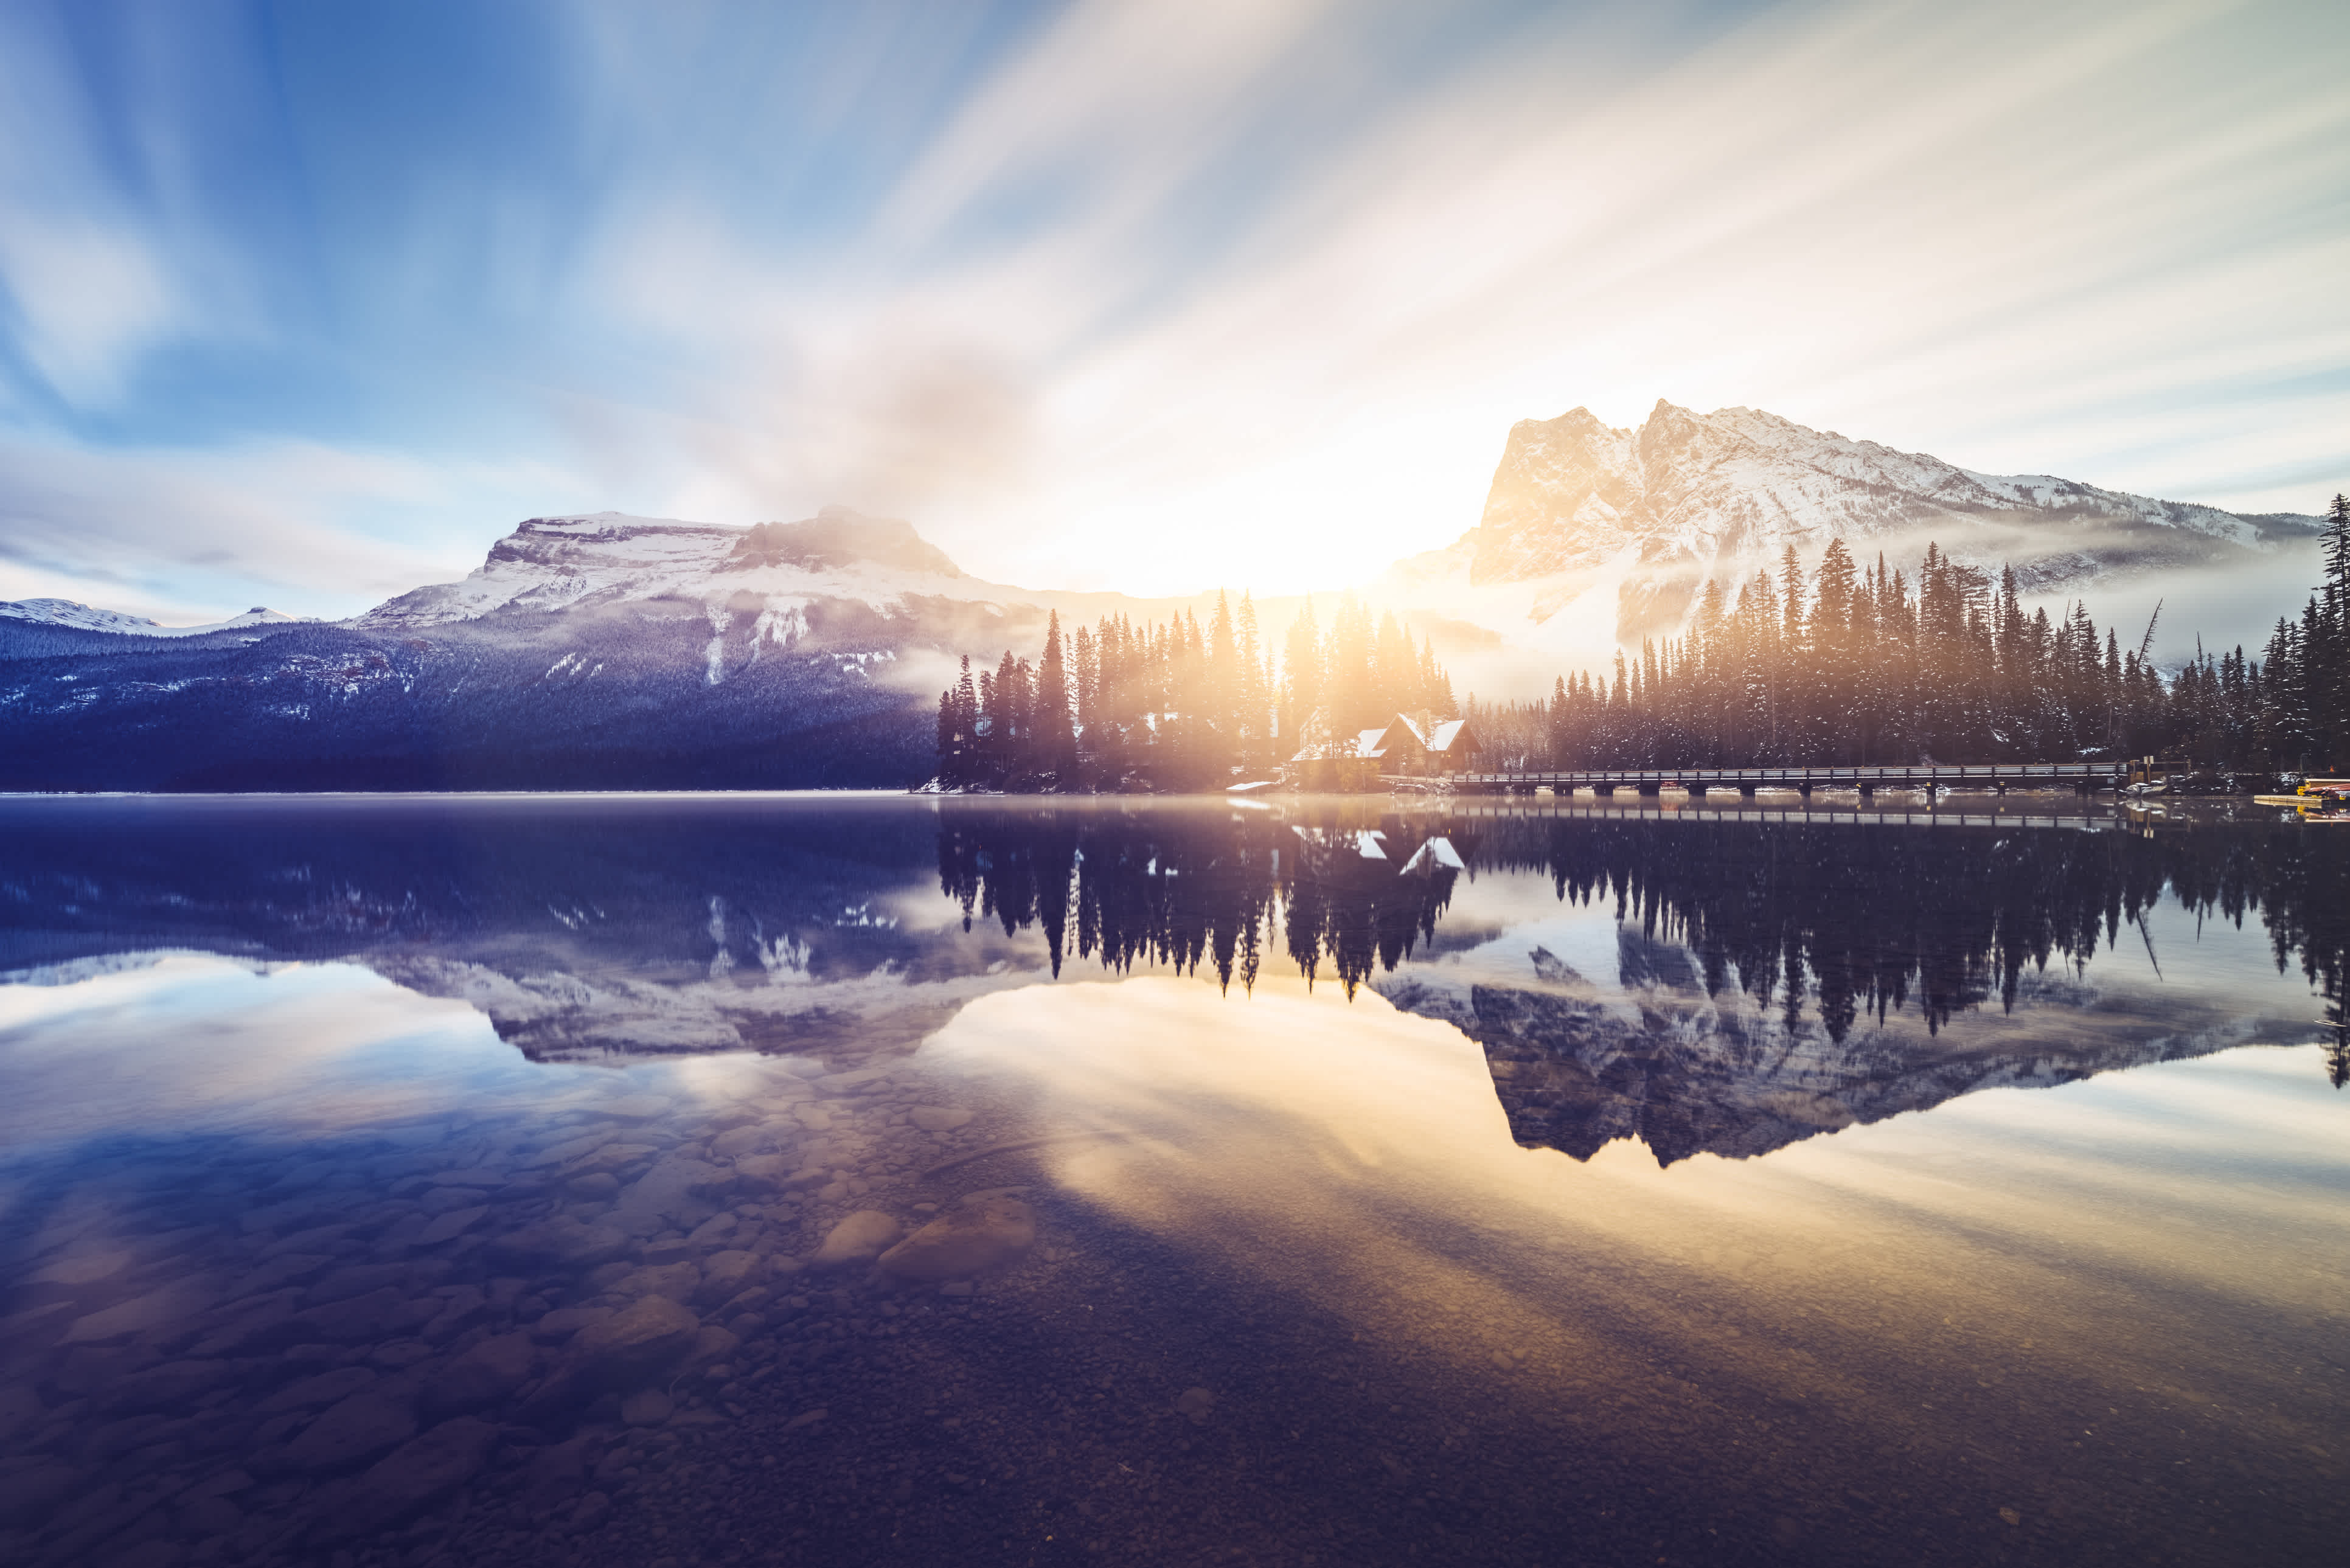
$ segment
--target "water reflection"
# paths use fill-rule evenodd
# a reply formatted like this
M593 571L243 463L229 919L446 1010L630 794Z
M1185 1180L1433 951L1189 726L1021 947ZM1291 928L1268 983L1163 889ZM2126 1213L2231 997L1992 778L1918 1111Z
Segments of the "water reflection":
M139 952L188 949L268 960L344 958L422 994L465 1002L534 1061L753 1049L858 1058L908 1051L978 997L1066 973L1200 972L1246 991L1272 972L1366 985L1482 1043L1516 1138L1587 1156L1616 1137L1638 1138L1667 1163L1700 1150L1747 1155L1995 1084L2048 1083L2261 1038L2305 1039L2317 1005L2338 1017L2350 945L2350 844L2262 821L2212 821L2143 834L2091 813L2049 826L1767 822L1325 801L1244 810L1192 805L694 802L650 812L613 801L254 806L233 802L62 805L24 818L0 887L0 971L69 978ZM2246 971L2220 986L2168 985L2161 967L2224 945ZM2278 971L2318 990L2261 984L2241 941L2204 949L2199 934L2253 923ZM2334 1030L2327 1065L2337 1085L2350 1077L2350 1033ZM2155 933L2183 913L2194 930Z
M0 1560L61 1563L609 1562L1559 1561L1937 1562L2309 1561L2339 1537L2350 1182L2312 994L2342 976L2341 848L2258 821L2163 830L1781 824L1303 801L1280 806L715 802L6 803L0 910ZM954 1267L904 1266L912 1231L959 1237Z

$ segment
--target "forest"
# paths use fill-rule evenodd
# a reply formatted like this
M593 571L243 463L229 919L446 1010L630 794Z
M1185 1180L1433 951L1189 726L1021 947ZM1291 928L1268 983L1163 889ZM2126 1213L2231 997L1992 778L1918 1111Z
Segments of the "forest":
M1681 636L1646 640L1636 658L1618 651L1612 671L1562 674L1546 701L1455 703L1447 673L1397 620L1347 599L1326 633L1308 609L1274 656L1244 597L1234 613L1222 596L1205 631L1192 617L1139 629L1113 618L1063 643L1055 618L1037 666L1013 656L941 694L939 716L940 783L951 788L1197 788L1270 774L1297 751L1317 714L1327 734L1346 735L1414 710L1470 718L1488 766L1499 769L1977 763L2157 755L2248 777L2350 768L2350 498L2335 496L2324 541L2324 580L2296 618L2281 618L2262 649L2205 650L2168 671L2151 659L2152 622L2131 646L2077 601L2058 615L2027 609L2012 567L1993 574L1929 545L1914 576L1881 557L1865 566L1837 540L1808 572L1791 545L1778 567L1735 586L1708 582Z
M2350 763L2350 499L2335 497L2325 538L2325 579L2297 618L2280 618L2261 655L2205 650L2167 674L2148 658L2154 626L2131 648L2078 601L2059 617L2024 609L2012 567L1993 576L1929 546L1914 582L1882 558L1863 569L1840 540L1830 543L1815 573L1806 574L1791 547L1776 574L1761 572L1733 591L1709 582L1683 637L1646 642L1636 659L1618 654L1613 674L1562 676L1547 702L1472 705L1470 712L1494 766L1691 766L2050 761L2152 754L2249 774L2324 770Z
M941 694L938 715L939 782L943 787L1083 790L1219 788L1239 778L1270 778L1294 753L1316 713L1338 734L1385 724L1399 711L1426 709L1443 718L1459 716L1448 677L1426 642L1415 643L1390 613L1374 622L1367 607L1344 599L1326 634L1309 608L1290 628L1277 660L1261 635L1253 602L1220 594L1206 627L1191 614L1139 627L1118 616L1063 637L1057 614L1050 618L1041 656L1034 665L1007 649L994 670L973 672L966 657L959 683Z

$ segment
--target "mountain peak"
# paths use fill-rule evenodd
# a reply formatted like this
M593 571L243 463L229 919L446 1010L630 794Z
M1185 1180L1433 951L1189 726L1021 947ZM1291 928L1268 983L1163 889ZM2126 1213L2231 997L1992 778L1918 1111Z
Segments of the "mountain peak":
M828 506L810 520L742 526L643 517L610 511L528 518L491 546L483 566L460 582L421 587L369 610L355 623L369 628L411 628L475 619L501 612L546 613L626 600L694 599L715 605L745 594L766 598L778 612L796 610L811 595L879 602L893 600L919 582L964 576L956 565L902 520L869 518L844 507Z
M2049 587L2120 569L2210 563L2268 548L2293 531L2204 505L2156 500L2051 476L1981 474L1937 458L1810 428L1777 414L1741 405L1700 414L1660 398L1638 431L1612 430L1582 407L1550 421L1523 421L1513 428L1478 526L1467 537L1472 583L1517 582L1627 566L1617 630L1626 640L1675 625L1699 586L1717 574L1742 577L1791 545L1810 556L1835 538L1898 550L1933 538L1961 559L2013 561L2030 587ZM1575 597L1564 591L1544 597L1552 608Z
M122 635L158 638L192 637L265 625L290 625L304 619L260 606L224 620L191 626L164 626L149 618L92 607L77 601L50 597L0 603L0 618L38 624Z
M765 522L750 528L734 545L727 565L736 570L764 565L789 565L813 568L843 567L864 563L956 579L966 575L941 551L929 543L905 520L869 517L846 507L827 504L813 519L794 523Z

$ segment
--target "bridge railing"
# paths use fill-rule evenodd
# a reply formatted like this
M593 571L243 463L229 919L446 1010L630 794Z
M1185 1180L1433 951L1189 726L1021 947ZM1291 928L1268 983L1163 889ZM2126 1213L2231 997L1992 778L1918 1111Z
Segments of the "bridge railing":
M1800 789L1854 787L1867 789L1986 784L2004 786L2066 783L2108 788L2153 780L2187 768L2189 764L2147 757L2101 762L1847 766L1761 766L1736 768L1555 769L1472 772L1451 775L1452 783L1468 787L1722 788L1794 787Z

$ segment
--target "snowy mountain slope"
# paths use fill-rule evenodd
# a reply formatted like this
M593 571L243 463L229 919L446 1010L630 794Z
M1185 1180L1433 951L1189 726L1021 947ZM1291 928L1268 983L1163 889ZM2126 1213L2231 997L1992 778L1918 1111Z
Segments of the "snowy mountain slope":
M929 768L928 701L868 674L892 639L890 627L824 625L792 650L753 643L744 626L718 639L697 606L625 606L562 616L516 615L399 635L313 625L260 637L182 640L164 649L84 632L91 647L0 661L0 789L238 790L678 788L867 786L920 782Z
M304 619L259 606L223 621L194 626L167 627L147 618L59 598L39 598L18 601L0 601L0 618L31 624L151 638L189 638L259 627L292 626Z
M906 524L830 508L812 520L734 527L607 514L529 519L492 547L483 567L459 582L414 589L344 623L248 628L228 635L164 639L26 619L0 622L0 789L677 788L911 785L929 775L936 698L962 653L990 663L1008 647L1034 658L1053 609L1070 621L1117 610L1152 619L1197 604L1099 594L1032 593L972 579Z
M1464 567L1471 584L1482 586L1566 579L1534 599L1535 618L1544 618L1585 590L1575 576L1620 570L1618 635L1627 639L1676 623L1708 576L1744 577L1793 545L1808 559L1839 537L1863 556L1882 549L1904 555L1930 538L1966 560L2014 563L2029 589L2055 590L2120 572L2241 563L2316 531L2318 520L2285 514L2247 518L2208 506L2143 497L2050 475L1998 475L1806 427L1757 409L1730 408L1701 415L1660 400L1638 430L1610 428L1583 408L1547 421L1526 421L1513 428L1479 524L1451 550L1420 561L1422 576Z
M0 639L0 789L662 788L912 784L929 773L931 707L958 650L1031 645L1042 637L1043 610L997 605L907 525L831 513L805 523L735 528L608 515L530 520L495 545L483 568L459 583L416 589L348 622L248 629L238 635L164 639L33 622Z
M529 519L492 547L484 566L461 582L418 588L364 613L351 624L369 629L400 629L447 624L511 611L553 611L632 600L685 598L744 608L754 601L781 616L798 615L813 598L849 601L884 612L911 595L953 593L972 582L903 521L868 518L841 508L827 508L813 520L742 527L605 514Z

